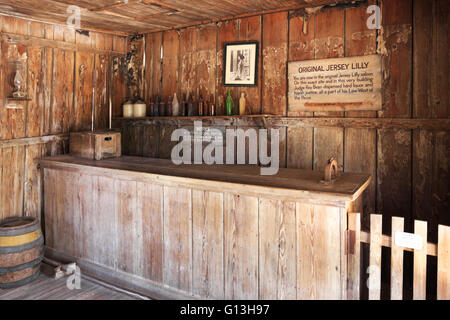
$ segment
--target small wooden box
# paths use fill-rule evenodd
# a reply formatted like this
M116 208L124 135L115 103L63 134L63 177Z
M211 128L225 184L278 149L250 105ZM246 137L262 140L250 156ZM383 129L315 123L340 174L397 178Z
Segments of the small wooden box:
M107 158L120 157L121 155L121 132L103 131L96 131L94 132L74 132L70 133L70 141L69 146L71 155L91 159L99 160Z

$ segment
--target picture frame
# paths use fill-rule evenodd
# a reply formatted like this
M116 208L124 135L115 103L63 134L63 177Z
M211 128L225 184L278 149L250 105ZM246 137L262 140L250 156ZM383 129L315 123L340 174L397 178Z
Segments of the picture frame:
M258 86L257 78L258 72L259 46L259 41L247 41L243 42L230 42L224 44L223 79L223 86L242 87L251 87Z

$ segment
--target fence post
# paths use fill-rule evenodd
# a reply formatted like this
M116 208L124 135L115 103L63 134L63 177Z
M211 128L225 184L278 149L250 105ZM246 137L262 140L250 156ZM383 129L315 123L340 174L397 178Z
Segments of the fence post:
M371 214L370 219L370 247L369 278L367 283L369 290L369 300L380 300L381 284L381 257L382 235L382 215L378 214Z
M414 249L414 264L413 287L413 300L426 300L426 280L427 258L427 222L423 221L415 220L414 234L422 236L422 249L420 250Z
M404 252L403 247L395 246L395 233L404 231L404 217L392 217L392 224L391 247L391 293L390 300L402 300L403 296L403 260Z
M450 300L450 226L439 225L438 230L438 254L437 261L438 259L437 282L437 300Z
M347 300L360 300L360 270L361 266L360 257L360 229L361 231L360 213L348 213L348 227L349 231L348 236L347 245L352 247L347 249L348 255L348 282L347 287L348 291Z

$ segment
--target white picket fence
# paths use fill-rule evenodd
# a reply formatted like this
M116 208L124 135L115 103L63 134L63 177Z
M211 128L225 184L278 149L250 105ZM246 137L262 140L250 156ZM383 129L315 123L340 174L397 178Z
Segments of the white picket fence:
M427 243L427 221L414 220L414 234L404 233L404 218L398 217L392 217L392 236L382 235L382 216L378 214L370 214L370 232L361 231L361 218L359 213L349 213L348 218L347 250L348 256L348 300L360 300L361 243L366 243L370 245L369 279L367 285L369 289L369 300L380 300L381 284L382 246L391 248L390 300L401 300L403 296L403 259L404 251L412 251L414 256L413 277L413 300L426 300L426 293L427 255L437 256L437 300L450 300L450 227L442 225L438 227L438 244Z

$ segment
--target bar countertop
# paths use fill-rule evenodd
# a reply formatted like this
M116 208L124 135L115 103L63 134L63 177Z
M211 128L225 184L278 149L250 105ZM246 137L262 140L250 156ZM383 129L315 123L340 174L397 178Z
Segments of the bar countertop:
M194 165L183 164L177 166L170 160L129 156L100 160L98 161L75 157L68 155L42 158L39 162L41 167L46 168L77 171L83 174L117 177L128 180L145 181L150 180L175 186L189 185L201 189L240 193L257 196L263 195L278 199L293 200L307 200L313 202L326 203L344 206L347 202L352 201L359 197L369 184L372 178L369 174L353 173L342 173L333 184L327 185L320 182L323 178L323 171L318 171L284 168L280 168L277 174L272 176L260 175L260 167L248 165L208 165L204 164Z

